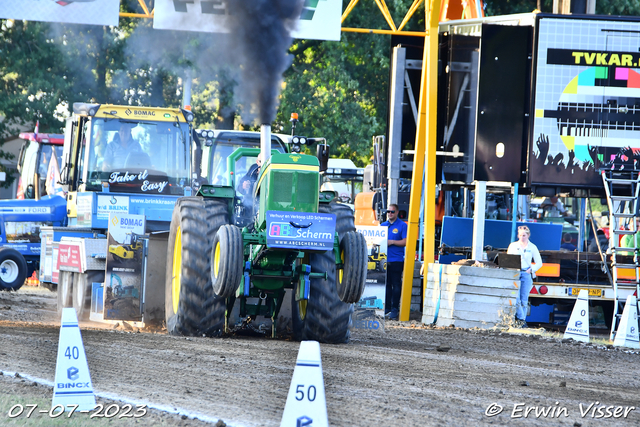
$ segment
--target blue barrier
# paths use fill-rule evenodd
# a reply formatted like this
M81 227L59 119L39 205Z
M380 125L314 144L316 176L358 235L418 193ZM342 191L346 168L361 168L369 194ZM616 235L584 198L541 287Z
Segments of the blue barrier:
M452 247L472 247L473 225L473 218L450 217L444 216L442 225L441 244ZM536 245L539 250L558 251L560 248L563 228L561 224L549 223L517 222L517 226L527 225L531 232L530 241ZM499 220L485 220L485 224L484 241L483 246L490 246L495 249L507 249L510 243L512 222Z

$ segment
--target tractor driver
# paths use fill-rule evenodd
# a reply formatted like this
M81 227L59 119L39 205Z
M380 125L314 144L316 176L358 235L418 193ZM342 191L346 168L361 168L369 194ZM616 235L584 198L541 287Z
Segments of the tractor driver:
M252 196L253 187L257 180L260 172L262 161L261 157L259 156L255 164L252 165L244 176L240 180L237 189L240 193L246 196Z
M132 137L131 130L134 125L130 123L122 123L118 132L110 143L106 146L102 168L103 171L110 171L117 169L124 168L127 157L132 153L144 153L139 143Z
M262 161L260 154L256 162L256 163L252 165L244 176L240 180L237 187L237 191L244 196L242 202L245 207L251 211L252 211L254 203L253 191L255 183L257 182L260 172Z

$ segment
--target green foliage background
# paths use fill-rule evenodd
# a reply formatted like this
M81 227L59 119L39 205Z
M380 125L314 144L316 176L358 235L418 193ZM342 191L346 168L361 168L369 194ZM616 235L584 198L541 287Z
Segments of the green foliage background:
M221 36L199 33L152 30L151 20L121 18L119 27L108 27L0 20L0 119L0 142L17 133L18 126L33 126L39 119L41 132L63 132L63 118L69 115L72 102L90 102L177 107L182 103L182 81L188 69L193 79L191 103L196 116L197 126L203 128L252 128L256 125L248 119L251 105L241 105L235 96L239 83L232 53L217 50L215 46L225 46ZM284 74L274 132L290 133L289 115L296 111L301 119L296 133L327 138L334 156L353 159L360 166L370 159L372 137L387 132L390 36L342 32L340 42L305 40L294 40L290 49L291 65ZM342 27L388 28L374 1L361 0ZM533 11L538 5L536 0L485 0L486 16ZM636 0L599 0L596 13L615 15L640 15L640 3ZM396 23L400 23L413 0L387 0L387 5ZM424 5L422 5L405 29L422 31L424 27ZM121 0L121 11L142 12L137 0ZM541 11L551 12L553 0L540 0ZM0 149L0 157L9 157Z

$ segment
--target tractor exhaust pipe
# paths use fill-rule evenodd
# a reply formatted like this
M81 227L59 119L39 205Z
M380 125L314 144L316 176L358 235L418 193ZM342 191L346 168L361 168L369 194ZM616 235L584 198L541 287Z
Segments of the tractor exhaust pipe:
M261 124L261 131L260 144L262 164L264 165L271 156L271 126L268 124Z

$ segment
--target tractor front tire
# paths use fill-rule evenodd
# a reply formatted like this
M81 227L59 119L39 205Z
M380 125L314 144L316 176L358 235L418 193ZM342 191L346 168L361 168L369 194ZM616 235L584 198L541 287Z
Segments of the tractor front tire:
M348 342L350 335L349 329L354 305L342 302L338 296L336 285L336 265L333 250L317 254L310 254L309 259L312 272L327 272L327 279L311 279L309 299L296 301L295 296L296 292L292 292L292 318L294 339L298 341L313 340L323 343L335 344Z
M165 314L166 326L169 334L190 336L203 335L215 335L224 329L226 307L225 300L214 294L210 274L210 256L213 238L219 227L229 223L228 204L221 200L211 200L196 196L179 198L174 208L171 224L168 244L167 267L165 289Z
M105 278L105 272L94 270L79 274L75 274L75 283L73 287L73 307L75 308L78 320L88 320L90 316L91 305L92 285L93 282L98 282L103 283Z
M342 302L339 298L336 283L336 277L337 269L333 249L325 252L308 254L312 272L326 272L327 279L311 279L309 299L297 301L295 299L296 292L292 292L292 317L294 340L314 340L324 343L343 343L348 342L350 335L351 316L353 312L353 305ZM336 230L341 241L347 232L355 232L353 212L348 206L336 203L320 204L319 213L332 213L336 215Z
M16 291L22 287L27 278L27 265L26 261L20 252L12 248L4 247L0 249L0 290L11 291Z
M366 280L367 270L367 261L368 261L366 240L362 234L356 231L348 231L342 238L340 244L340 250L343 268L338 271L337 289L340 300L346 303L354 303L359 301L363 293Z
M66 308L73 307L73 301L72 295L73 287L74 273L67 271L60 271L59 276L57 288L57 309L58 317L62 317L63 310Z
M243 275L243 246L242 233L240 229L234 225L222 225L218 230L215 236L212 247L211 256L211 280L214 292L217 295L224 298L228 298L234 295L238 288Z

